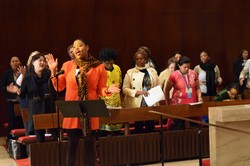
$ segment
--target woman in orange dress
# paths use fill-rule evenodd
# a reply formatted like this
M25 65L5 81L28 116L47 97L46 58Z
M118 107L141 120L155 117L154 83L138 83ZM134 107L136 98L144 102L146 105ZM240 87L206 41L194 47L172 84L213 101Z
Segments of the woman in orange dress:
M99 99L99 96L104 96L110 93L119 93L120 91L119 87L114 86L106 87L107 78L107 74L103 64L98 60L91 56L89 52L89 46L86 41L84 41L81 39L76 39L73 44L75 59L68 61L64 63L61 70L64 70L64 74L60 75L58 78L58 91L63 91L66 87L65 99L66 101L79 100L94 100ZM79 140L83 135L81 127L79 118L64 118L63 123L63 128L67 130L68 144L68 149L66 161L66 166L74 166L75 164L76 150ZM54 58L52 54L48 54L46 58L48 65L51 71L51 76L53 77L56 73L56 69L58 65L58 61ZM94 131L99 129L99 118L91 118L90 121L91 126L91 130ZM53 83L56 90L56 79L52 78Z

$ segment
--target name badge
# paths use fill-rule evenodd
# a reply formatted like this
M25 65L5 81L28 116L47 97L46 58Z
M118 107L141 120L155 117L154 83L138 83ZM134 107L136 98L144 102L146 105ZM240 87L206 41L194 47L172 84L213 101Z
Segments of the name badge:
M186 88L187 97L190 98L192 98L192 88Z

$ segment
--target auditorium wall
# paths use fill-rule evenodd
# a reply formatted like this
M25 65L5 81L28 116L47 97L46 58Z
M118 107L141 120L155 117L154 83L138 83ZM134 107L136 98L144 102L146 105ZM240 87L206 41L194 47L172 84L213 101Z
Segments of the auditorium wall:
M200 51L205 50L209 52L212 59L220 68L222 77L224 81L223 86L225 86L236 80L232 73L232 63L238 57L239 53L243 48L250 49L250 35L249 31L250 23L250 1L242 0L201 0L103 0L75 0L71 1L65 0L2 0L0 3L0 17L1 23L0 28L1 44L0 55L2 60L0 62L0 74L9 67L9 61L11 56L19 56L23 64L25 64L30 53L35 50L42 52L49 52L59 59L59 65L69 59L66 50L73 40L79 37L86 39L89 43L91 53L98 58L98 52L105 47L111 47L115 49L119 56L117 63L121 68L124 76L127 69L131 68L133 61L133 55L139 46L145 45L149 47L152 53L151 57L155 63L156 67L159 72L165 68L167 60L171 57L176 50L181 50L185 56L189 56L192 60L192 68L199 63L199 55ZM0 115L4 114L3 99L1 96L1 106Z

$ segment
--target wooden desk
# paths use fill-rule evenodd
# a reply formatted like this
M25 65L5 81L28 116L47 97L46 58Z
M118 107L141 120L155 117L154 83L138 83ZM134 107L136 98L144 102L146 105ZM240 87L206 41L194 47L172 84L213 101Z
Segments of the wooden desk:
M182 117L194 117L199 116L208 115L208 108L210 107L223 106L235 105L250 104L250 99L246 99L248 100L240 100L224 102L205 102L199 105L192 105L194 106L188 105L163 105L152 107L129 108L123 108L118 110L116 109L111 109L108 111L112 114L111 115L110 117L101 117L100 120L100 124L117 123L124 123L125 125L125 133L128 134L129 132L129 122L141 121L152 120L160 120L160 116L156 114L149 113L150 110ZM163 117L166 118L168 117Z

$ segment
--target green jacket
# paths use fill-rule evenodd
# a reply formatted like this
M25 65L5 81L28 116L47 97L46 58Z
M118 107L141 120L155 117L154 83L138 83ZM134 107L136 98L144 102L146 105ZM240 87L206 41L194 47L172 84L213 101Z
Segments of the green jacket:
M222 101L228 99L230 99L229 95L227 91L227 89L225 89L216 94L215 98L214 96L214 101Z

